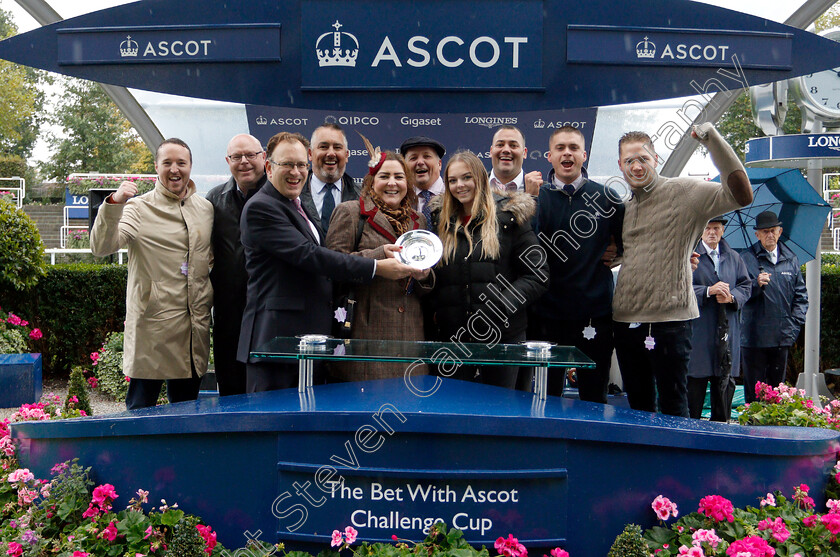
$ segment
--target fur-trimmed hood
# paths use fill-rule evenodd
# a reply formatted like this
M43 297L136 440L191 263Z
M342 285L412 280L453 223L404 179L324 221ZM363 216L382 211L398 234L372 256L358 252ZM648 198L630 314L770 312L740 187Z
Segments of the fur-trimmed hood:
M492 193L496 203L497 211L506 211L511 213L519 225L529 222L536 212L536 202L534 197L524 192L504 192L498 191ZM429 203L430 212L434 213L439 212L442 206L443 198L443 194L432 197Z

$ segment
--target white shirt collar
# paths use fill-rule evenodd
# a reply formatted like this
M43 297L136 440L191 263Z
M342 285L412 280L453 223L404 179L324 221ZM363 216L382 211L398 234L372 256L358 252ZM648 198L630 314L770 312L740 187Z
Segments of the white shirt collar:
M323 189L326 185L326 183L322 181L313 173L310 181L312 194L316 192L322 195ZM342 191L343 181L343 176L333 183L340 193Z
M711 254L712 251L717 251L719 255L720 253L720 244L717 245L719 246L715 249L711 248L705 241L702 241L702 243L707 252L707 253Z
M490 184L496 188L501 191L506 191L506 187L508 183L515 183L517 191L524 191L525 188L524 183L524 170L520 170L520 173L510 182L503 182L495 176L494 172L495 171L491 170L490 177Z
M575 187L575 192L577 192L583 184L586 178L584 176L582 172L571 184L571 185ZM553 189L563 190L565 183L558 178L555 173L553 177Z

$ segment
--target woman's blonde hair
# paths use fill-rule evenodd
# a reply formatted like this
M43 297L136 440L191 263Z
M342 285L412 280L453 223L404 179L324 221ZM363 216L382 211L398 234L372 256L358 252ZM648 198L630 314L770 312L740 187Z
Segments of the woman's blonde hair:
M447 164L444 175L445 188L438 226L438 234L444 246L443 262L448 263L453 259L457 249L458 231L463 227L469 246L468 254L472 254L475 247L472 240L472 232L478 228L482 257L486 259L498 259L500 251L495 203L486 170L478 157L470 151L465 150L454 153ZM476 190L469 221L465 226L461 218L466 215L462 204L450 193L449 174L451 166L456 162L462 162L467 166L476 185Z

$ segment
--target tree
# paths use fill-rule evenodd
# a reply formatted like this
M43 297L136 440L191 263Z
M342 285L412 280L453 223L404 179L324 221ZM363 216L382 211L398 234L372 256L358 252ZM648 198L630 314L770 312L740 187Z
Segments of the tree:
M47 140L53 152L51 159L42 165L42 172L46 176L64 180L72 172L91 172L112 173L153 172L153 163L150 168L151 155L129 123L99 85L93 82L67 78L65 90L58 101L55 116L55 122L63 128L60 136L49 132Z
M43 108L44 94L39 85L51 80L44 72L5 61L0 61L0 82L3 86L0 90L0 153L25 159L30 156L39 132L40 125L44 120ZM17 34L17 29L12 20L11 13L0 9L0 38L6 38Z
M741 160L744 161L744 147L747 140L756 137L761 137L765 135L755 124L753 118L751 104L748 92L744 91L720 119L716 125L721 134L733 148ZM793 101L789 99L787 113L783 128L785 134L791 134L800 133L801 123L801 114L799 108Z

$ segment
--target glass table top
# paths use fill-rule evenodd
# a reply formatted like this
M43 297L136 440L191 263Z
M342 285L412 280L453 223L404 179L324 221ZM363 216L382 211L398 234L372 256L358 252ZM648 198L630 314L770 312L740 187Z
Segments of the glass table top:
M575 347L552 345L542 350L530 349L522 344L500 344L492 345L477 343L431 342L327 338L322 344L302 343L300 337L278 337L252 351L250 357L267 360L288 359L405 362L420 361L426 363L437 363L457 361L464 364L481 365L513 365L539 367L594 368L594 362Z

